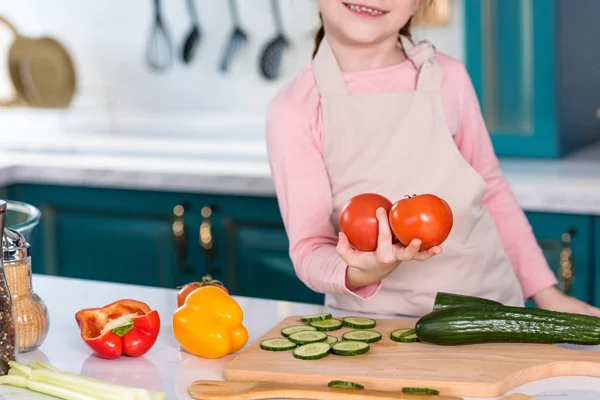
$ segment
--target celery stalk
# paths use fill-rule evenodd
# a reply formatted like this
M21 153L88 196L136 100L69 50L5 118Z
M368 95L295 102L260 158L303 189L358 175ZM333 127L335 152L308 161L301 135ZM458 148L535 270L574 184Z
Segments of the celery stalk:
M27 382L27 388L34 391L45 394L57 397L64 400L96 400L101 399L101 397L93 396L73 391L69 389L57 386L47 383L37 382L29 380Z
M101 400L166 400L166 392L155 392L111 383L97 379L61 371L39 360L34 360L27 366L11 360L9 375L0 378L0 384L24 387L24 381L29 389L52 395L67 400L84 400L88 399Z
M20 375L3 375L5 376L0 376L0 385L6 385L25 388L27 387L27 384L28 378L24 376Z
M60 370L53 366L45 362L38 358L34 358L33 362L46 369L53 370L51 371L57 372L61 372Z

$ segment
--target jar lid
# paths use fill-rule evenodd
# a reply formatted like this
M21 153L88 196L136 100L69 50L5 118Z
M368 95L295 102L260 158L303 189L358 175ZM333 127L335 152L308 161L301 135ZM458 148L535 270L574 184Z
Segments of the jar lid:
M3 261L8 262L20 260L25 259L29 257L30 245L26 241L23 235L18 232L14 230L9 228L4 228L4 234L2 237L2 241Z
M3 212L5 212L7 208L7 205L6 201L2 200L0 200L0 213Z

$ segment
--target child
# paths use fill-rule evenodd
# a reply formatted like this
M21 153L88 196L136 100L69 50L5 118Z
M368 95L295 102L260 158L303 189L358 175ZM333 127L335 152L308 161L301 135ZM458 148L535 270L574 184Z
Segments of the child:
M430 311L437 291L486 297L508 305L523 306L525 300L531 298L537 307L600 316L600 310L563 294L554 287L557 281L536 241L526 217L515 200L500 169L468 74L462 63L439 52L428 42L415 43L410 36L411 18L423 0L318 0L323 26L317 35L313 61L279 92L269 106L267 122L267 142L270 165L282 216L290 242L290 256L299 279L315 292L326 293L326 305L350 311L378 314L395 314L418 317ZM394 202L408 194L433 193L447 201L455 214L453 229L442 246L419 252L420 241L416 239L406 247L393 243L385 211L378 209L379 232L377 249L373 252L361 252L352 248L344 234L338 233L340 208L352 197L365 192L379 193Z

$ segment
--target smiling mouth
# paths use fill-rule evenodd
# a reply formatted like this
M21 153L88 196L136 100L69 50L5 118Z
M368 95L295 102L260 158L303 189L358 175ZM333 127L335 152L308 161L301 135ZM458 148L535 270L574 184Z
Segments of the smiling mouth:
M387 13L387 11L386 11L371 7L357 4L348 3L344 3L344 5L352 11L364 14L376 16L382 15Z

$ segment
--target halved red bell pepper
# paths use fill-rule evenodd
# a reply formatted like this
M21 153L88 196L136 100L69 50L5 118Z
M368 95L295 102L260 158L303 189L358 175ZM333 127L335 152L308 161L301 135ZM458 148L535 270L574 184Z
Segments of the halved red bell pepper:
M150 308L146 303L129 299L124 299L112 303L100 308L91 308L80 310L75 314L75 318L81 330L81 337L84 341L98 356L109 359L117 358L122 355L133 356L140 356L146 353L156 342L160 328L160 320L158 312Z

